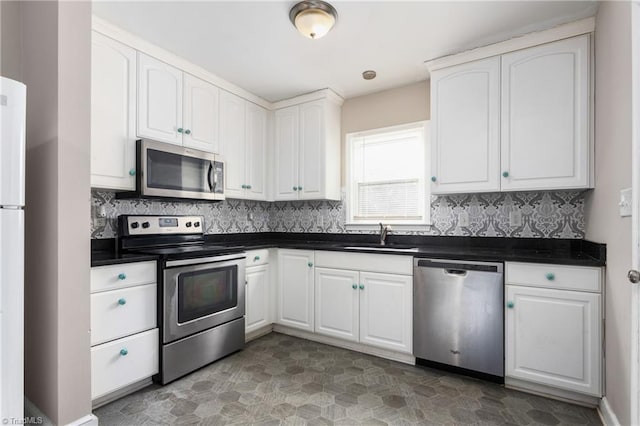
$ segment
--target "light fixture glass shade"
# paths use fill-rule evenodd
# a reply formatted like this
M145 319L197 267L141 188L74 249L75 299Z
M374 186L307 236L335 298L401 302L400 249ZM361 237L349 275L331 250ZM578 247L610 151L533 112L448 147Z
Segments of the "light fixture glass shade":
M289 13L290 20L299 31L305 36L312 39L317 39L322 37L328 33L335 24L337 19L337 12L331 4L321 0L303 0L292 7Z
M328 33L335 23L335 17L324 11L319 9L308 9L300 12L298 14L295 18L295 26L305 36L312 39L317 39L322 37Z

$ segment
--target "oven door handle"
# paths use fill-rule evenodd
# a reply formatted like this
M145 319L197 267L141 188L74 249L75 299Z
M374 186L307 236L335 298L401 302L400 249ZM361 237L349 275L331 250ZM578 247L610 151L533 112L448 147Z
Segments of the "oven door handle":
M214 166L212 161L210 161L209 164L209 166L207 174L207 180L210 190L210 192L214 192L215 185L212 179L212 174L213 168Z

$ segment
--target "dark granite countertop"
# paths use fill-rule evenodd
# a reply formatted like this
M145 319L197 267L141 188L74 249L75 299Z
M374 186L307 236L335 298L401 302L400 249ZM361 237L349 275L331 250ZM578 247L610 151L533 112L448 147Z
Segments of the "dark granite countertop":
M207 236L207 242L223 245L242 246L247 250L276 247L282 248L389 254L428 258L488 261L513 261L584 266L604 266L606 262L606 245L583 240L474 237L443 237L390 235L387 241L387 248L402 247L415 247L416 251L372 250L365 247L361 249L346 249L345 247L376 245L378 236L370 234L327 234L305 233L256 233L252 234L224 234ZM149 255L116 255L114 239L107 240L92 240L92 266L150 260L157 258Z

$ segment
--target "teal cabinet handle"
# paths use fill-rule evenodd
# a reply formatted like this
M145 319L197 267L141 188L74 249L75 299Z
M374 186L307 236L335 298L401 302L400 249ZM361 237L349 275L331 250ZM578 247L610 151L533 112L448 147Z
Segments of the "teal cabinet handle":
M508 302L507 303L507 308L511 309L514 308L514 302L510 301Z
M545 275L545 276L547 280L551 281L555 280L555 274L550 272Z
M191 134L191 130L188 129L183 132L188 135Z
M260 260L260 256L255 255L257 256L254 257L254 261L259 261Z
M124 280L126 279L126 275L125 273L121 273L118 275L118 279L120 280Z
M431 179L432 182L436 182L437 180L436 176L432 176Z
M503 178L504 177L505 178L509 177L509 172L505 171L502 173Z
M136 170L134 169L130 169L129 171L129 175L131 176L135 176L136 174Z
M296 186L294 186L293 189L295 191L297 191L298 190Z
M298 190L300 191L304 188L302 186L298 186Z
M246 185L242 184L241 187L242 189L246 189Z
M312 262L308 262L308 267L313 267L313 263Z
M360 290L364 290L365 286L362 284L360 284L359 287Z
M253 187L250 185L246 185L246 189L250 189Z
M126 356L128 354L128 350L126 348L122 348L119 353L120 353L121 356Z
M177 131L179 133L183 133L184 132L183 128L178 128Z
M358 285L354 283L353 285L352 283L352 287L354 290L358 288Z
M118 304L121 305L121 306L126 304L126 299L122 298L121 297L118 301Z

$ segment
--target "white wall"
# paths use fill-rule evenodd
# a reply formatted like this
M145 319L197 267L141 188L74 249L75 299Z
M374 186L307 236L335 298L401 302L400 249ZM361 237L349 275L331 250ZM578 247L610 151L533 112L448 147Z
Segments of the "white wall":
M596 18L595 47L595 131L596 157L596 189L587 196L585 208L587 230L586 239L607 244L606 301L605 311L606 319L606 396L621 424L630 424L630 384L631 288L625 276L631 265L631 218L620 218L617 205L620 190L631 186L631 143L632 137L631 92L631 11L629 2L601 2Z

